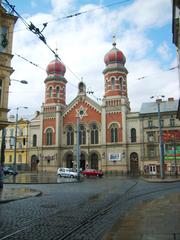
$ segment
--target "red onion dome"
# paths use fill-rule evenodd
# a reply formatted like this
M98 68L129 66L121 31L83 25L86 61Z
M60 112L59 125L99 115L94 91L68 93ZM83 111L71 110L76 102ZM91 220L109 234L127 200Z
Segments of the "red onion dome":
M66 72L66 68L64 64L56 58L57 59L55 59L49 63L46 69L47 74L49 75L64 76L65 72Z
M113 48L106 54L104 58L104 63L105 61L106 66L110 64L114 64L115 63L120 64L124 66L124 65L126 61L126 59L124 55L120 50L116 48L116 44L114 41L113 46Z

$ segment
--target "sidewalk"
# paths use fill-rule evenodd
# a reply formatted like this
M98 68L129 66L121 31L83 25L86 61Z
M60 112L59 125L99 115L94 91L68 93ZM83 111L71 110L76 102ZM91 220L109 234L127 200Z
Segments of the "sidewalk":
M180 240L180 193L172 193L174 194L169 194L161 198L147 202L143 203L132 208L124 218L116 223L108 233L104 236L103 240Z
M103 240L180 240L180 193L171 193L157 199L137 205L131 209L125 217L117 222L108 233L104 236ZM163 178L165 179L157 178L147 178L141 177L141 179L147 182L162 183L175 182L180 181L180 177L177 178L173 177Z
M4 186L4 189L0 190L0 204L3 203L10 202L8 201L13 201L26 198L31 197L33 197L41 195L41 192L33 189L25 188L12 188L6 189Z

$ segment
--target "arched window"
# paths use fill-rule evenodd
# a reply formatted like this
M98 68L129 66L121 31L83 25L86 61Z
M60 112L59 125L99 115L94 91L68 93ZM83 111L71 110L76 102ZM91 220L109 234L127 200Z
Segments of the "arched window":
M49 97L52 97L52 87L49 87Z
M136 130L137 129L133 128L131 130L131 142L136 142Z
M60 87L58 85L56 88L56 97L58 98L60 95Z
M18 162L22 163L22 155L20 153L18 156Z
M79 144L86 144L86 131L83 125L80 125L79 138Z
M37 135L34 134L33 137L33 147L36 147L37 145Z
M119 89L122 90L123 78L121 76L119 79Z
M115 78L113 78L115 77L111 78L111 89L114 90L115 88Z
M96 125L97 124L93 124L91 128L91 144L98 144L98 137L99 139L98 134L98 129Z
M67 145L73 145L74 143L74 134L73 130L71 126L69 126L67 130Z
M52 129L48 128L46 131L46 145L52 145L52 132L53 134Z
M118 128L117 124L112 124L110 129L111 133L111 142L118 142Z

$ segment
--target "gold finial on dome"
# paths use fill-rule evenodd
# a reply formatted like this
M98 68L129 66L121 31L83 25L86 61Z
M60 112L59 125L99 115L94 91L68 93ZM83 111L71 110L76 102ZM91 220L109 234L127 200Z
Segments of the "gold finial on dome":
M117 36L113 35L113 42L112 44L115 48L116 46L116 37Z

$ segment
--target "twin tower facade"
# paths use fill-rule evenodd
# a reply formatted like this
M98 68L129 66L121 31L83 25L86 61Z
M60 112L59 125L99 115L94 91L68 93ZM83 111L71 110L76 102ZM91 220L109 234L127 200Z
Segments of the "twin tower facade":
M89 168L101 169L104 171L119 171L126 172L130 170L130 159L133 153L133 158L136 163L136 172L140 167L138 157L138 152L134 152L134 149L129 141L132 126L135 122L131 120L130 108L127 87L127 76L128 72L125 66L126 59L123 53L116 46L115 41L111 50L104 56L105 68L103 72L104 78L104 94L101 106L86 95L86 86L84 82L79 82L78 87L78 92L75 98L70 104L66 104L66 99L70 93L66 93L66 85L68 82L65 77L66 68L56 55L54 60L49 63L46 70L47 74L45 81L45 101L42 106L41 110L34 119L30 122L30 131L32 143L32 148L30 149L31 167L49 171L53 171L60 167L76 168L77 162L76 163L77 129L77 117L79 120L79 133L80 155L80 166L82 169ZM135 125L139 125L136 121Z

